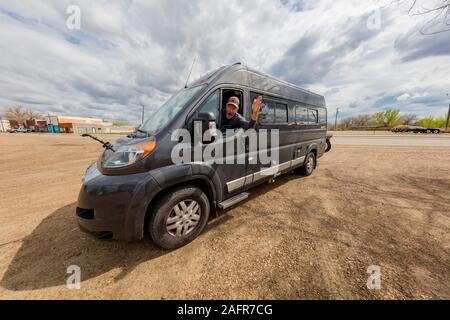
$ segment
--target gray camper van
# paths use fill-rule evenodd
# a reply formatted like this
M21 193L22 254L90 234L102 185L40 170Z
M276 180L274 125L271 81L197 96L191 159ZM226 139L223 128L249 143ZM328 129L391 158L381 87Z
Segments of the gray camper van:
M100 239L138 240L148 234L159 247L166 249L174 249L187 244L200 234L216 210L229 208L248 198L250 189L272 180L281 174L293 171L309 176L317 166L317 161L327 149L327 112L324 97L266 75L238 63L217 70L192 83L177 93L147 119L134 134L116 141L113 145L105 144L106 149L99 159L87 169L77 203L76 214L80 228ZM251 103L257 95L264 98L255 132L278 130L279 142L275 150L278 154L278 160L268 169L261 164L250 161L217 164L212 162L198 160L182 163L173 163L173 150L181 141L174 139L174 132L181 128L191 133L197 130L207 131L213 126L219 129L223 110L231 96L239 98L242 103L239 112L248 120L251 116ZM243 130L235 130L236 134L215 142L201 140L183 144L186 149L205 148L215 143L229 143L241 136ZM249 139L244 139L244 148L235 151L233 156L249 160L255 156Z

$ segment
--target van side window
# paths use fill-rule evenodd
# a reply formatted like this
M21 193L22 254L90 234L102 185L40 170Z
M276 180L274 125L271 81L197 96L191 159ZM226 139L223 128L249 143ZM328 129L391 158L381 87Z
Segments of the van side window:
M316 109L312 109L308 108L308 123L310 124L314 124L318 123L318 113Z
M275 122L280 124L289 122L288 121L288 106L285 104L278 103L276 104L275 117Z
M323 124L325 123L326 125L327 121L327 112L325 108L322 108L318 109L318 111L319 116L318 119L319 119L319 123Z
M308 122L308 113L307 108L297 105L295 107L295 120L297 124L307 124Z
M216 121L219 121L219 107L220 95L219 90L217 90L209 96L202 104L198 109L198 113L211 113L215 115Z
M260 111L259 123L263 125L266 124L271 124L275 123L275 103L274 103L270 101L264 101Z

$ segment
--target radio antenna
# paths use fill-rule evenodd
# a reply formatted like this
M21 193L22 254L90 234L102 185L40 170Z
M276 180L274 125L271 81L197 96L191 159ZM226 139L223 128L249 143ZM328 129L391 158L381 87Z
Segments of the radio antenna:
M188 84L193 68L196 61L196 57L195 57L193 62L189 73L186 81L185 88L189 87L188 86Z

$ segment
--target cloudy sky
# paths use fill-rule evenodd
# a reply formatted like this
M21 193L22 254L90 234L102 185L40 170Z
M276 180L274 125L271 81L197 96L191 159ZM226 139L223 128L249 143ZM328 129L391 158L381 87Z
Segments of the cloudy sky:
M127 120L135 124L139 123L142 103L149 111L160 105L175 91L183 86L194 57L198 59L193 71L194 79L217 67L239 61L259 70L325 95L328 106L333 114L336 107L342 109L342 116L372 112L396 107L407 113L445 115L449 101L446 94L450 92L450 32L423 36L420 31L432 16L408 16L408 0L401 1L401 5L387 5L392 1L362 0L199 0L122 0L118 1L38 0L29 1L1 0L0 5L0 112L13 105L30 107L43 113L95 117L111 120ZM73 11L67 11L70 5L78 5L81 15L79 29L67 28L74 26Z

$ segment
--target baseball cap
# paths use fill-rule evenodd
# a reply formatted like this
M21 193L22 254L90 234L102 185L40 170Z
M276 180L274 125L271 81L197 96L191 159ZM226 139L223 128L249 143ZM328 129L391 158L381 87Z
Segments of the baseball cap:
M228 101L227 105L232 105L236 107L238 110L239 108L240 101L237 97L233 96L234 97L230 97Z

